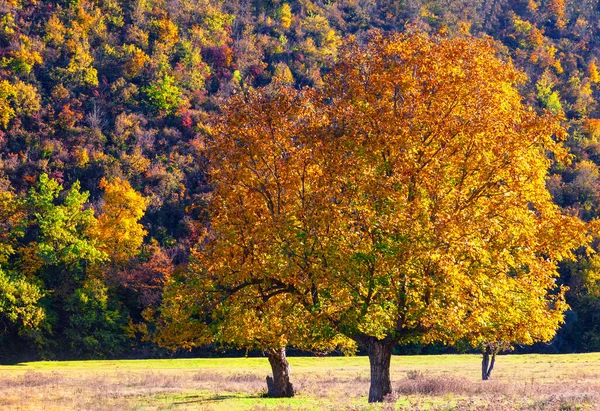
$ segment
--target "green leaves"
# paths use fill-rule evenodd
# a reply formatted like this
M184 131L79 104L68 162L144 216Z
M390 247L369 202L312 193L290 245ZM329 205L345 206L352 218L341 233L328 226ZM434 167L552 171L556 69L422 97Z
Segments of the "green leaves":
M100 279L88 279L67 298L66 309L68 316L69 328L65 334L73 352L78 356L86 358L96 358L108 355L117 355L122 352L126 337L122 331L126 324L125 318L119 310L117 305L110 300L107 286Z
M37 238L37 252L47 265L62 265L71 269L78 268L99 263L107 260L107 254L98 250L96 241L92 236L91 230L96 226L97 222L92 209L85 209L84 206L89 196L88 192L80 192L80 183L76 181L66 195L62 204L55 204L63 188L56 180L49 178L46 174L42 174L36 187L30 190L28 205L34 216L34 225L39 231Z
M12 323L20 328L29 329L35 329L45 317L44 311L40 305L40 299L45 295L39 287L21 276L7 274L0 266L0 319L5 318ZM0 334L5 330L0 330Z
M168 115L174 113L179 108L182 103L180 96L181 92L174 81L174 77L166 74L164 76L158 79L150 85L142 89L147 95L152 109L159 113Z

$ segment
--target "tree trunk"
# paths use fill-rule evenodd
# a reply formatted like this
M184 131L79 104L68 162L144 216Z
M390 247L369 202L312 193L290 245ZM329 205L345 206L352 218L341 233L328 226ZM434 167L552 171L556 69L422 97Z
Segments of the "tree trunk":
M486 347L483 354L482 365L482 380L488 380L491 378L491 374L494 367L496 354L497 352L490 347ZM491 355L491 360L489 359Z
M267 376L266 378L268 390L267 394L269 397L280 398L284 397L289 398L294 396L294 390L289 378L290 372L290 367L286 357L285 347L275 349L271 349L267 350L268 359L272 369L273 376Z
M373 338L368 341L367 348L370 364L371 377L370 379L369 402L382 402L385 396L392 392L390 377L390 366L392 350L395 343L389 342L384 342L377 339Z

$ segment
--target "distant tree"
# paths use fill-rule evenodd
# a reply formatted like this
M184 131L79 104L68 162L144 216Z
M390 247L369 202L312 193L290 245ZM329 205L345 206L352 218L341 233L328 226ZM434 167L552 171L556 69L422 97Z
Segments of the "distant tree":
M556 114L560 113L563 109L561 104L559 95L557 91L553 91L552 87L553 87L547 76L543 75L540 79L536 84L537 96L539 101L542 105L544 107Z
M20 202L12 192L6 189L0 189L0 340L10 330L16 330L20 333L27 333L36 329L45 318L45 313L40 303L41 298L45 295L43 291L32 279L25 276L12 266L8 260L15 254L16 241L23 235L24 215ZM0 352L0 359L4 354Z
M139 221L144 215L147 205L147 200L132 188L128 181L116 178L112 182L102 178L100 186L104 191L104 204L102 205L95 230L95 237L98 242L98 248L109 256L112 263L122 263L139 253L144 237L148 233Z
M122 318L122 325L116 322L116 307L106 304L106 286L96 275L98 266L109 261L108 255L100 249L99 243L94 234L97 223L93 209L87 206L88 192L80 192L80 186L77 182L64 192L62 185L47 175L41 174L37 183L30 191L24 205L28 214L27 230L24 240L28 240L18 250L20 272L24 275L38 280L48 292L47 304L50 308L49 325L53 334L59 336L62 345L60 354L68 353L86 357L94 357L100 355L114 353L117 342L124 342L122 328L125 324Z
M279 13L280 17L281 27L286 30L290 28L292 22L292 18L293 16L291 6L287 3L283 3L280 9Z
M152 109L161 114L166 115L172 114L181 104L180 94L181 94L180 90L174 82L175 79L169 75L165 75L148 86L143 89L143 90L147 95Z
M598 68L595 61L592 61L588 64L587 69L587 74L589 78L592 83L596 83L600 82L600 73L598 72Z
M53 289L57 287L67 290L79 280L87 267L107 260L107 254L98 249L98 242L93 236L93 229L98 225L93 210L85 207L89 193L80 191L80 185L77 181L67 192L61 203L57 205L57 200L63 189L62 185L47 175L42 173L35 188L31 188L27 201L27 207L32 217L29 230L35 233L36 240L28 244L24 253L28 272L36 273ZM37 271L42 270L43 274Z
M40 109L40 99L36 92L36 89L32 86L22 82L10 82L3 79L0 83L0 126L4 129L8 128L9 123L15 116L22 115L29 115Z
M0 108L1 112L0 117L0 126L5 129L8 125L10 121L15 115L15 110L11 107L11 103L16 96L16 91L14 87L10 82L4 80L0 82Z
M558 29L565 29L567 21L566 20L566 4L564 0L549 0L548 7L551 15L555 21L555 24Z

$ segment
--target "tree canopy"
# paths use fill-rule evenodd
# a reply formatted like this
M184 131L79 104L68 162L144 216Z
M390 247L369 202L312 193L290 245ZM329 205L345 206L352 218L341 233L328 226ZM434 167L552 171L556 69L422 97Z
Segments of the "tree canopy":
M557 262L574 256L571 251L590 242L587 226L576 217L563 213L553 201L545 185L551 156L562 162L569 158L559 142L566 134L552 113L539 114L523 103L517 87L525 78L510 62L497 57L498 51L492 39L468 39L373 33L364 45L354 40L344 47L322 90L263 89L236 96L228 106L205 151L211 165L210 242L200 241L201 257L189 276L230 291L226 298L268 302L284 298L288 307L299 308L321 329L346 336L368 351L372 365L370 401L381 401L391 390L389 371L390 352L395 343L454 341L480 332L526 343L549 339L563 319L564 291L556 286ZM531 321L524 321L518 304L498 322L491 317L509 301L531 306ZM294 341L312 337L306 328L293 329ZM248 323L239 330L229 327L230 340L254 327ZM279 314L292 323L297 319L287 309ZM247 304L231 318L243 318ZM210 290L200 285L196 292L205 293Z

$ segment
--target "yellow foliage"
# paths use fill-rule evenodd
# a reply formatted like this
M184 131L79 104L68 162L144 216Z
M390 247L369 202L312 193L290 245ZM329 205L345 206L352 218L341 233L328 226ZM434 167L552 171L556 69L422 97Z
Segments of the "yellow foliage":
M0 127L7 128L11 119L18 115L30 115L40 109L40 98L35 87L20 81L13 83L3 79L0 83Z
M549 151L555 158L567 161L568 153L558 142L567 135L552 114L539 115L523 103L517 87L526 78L508 62L499 60L491 39L431 38L424 35L374 34L365 47L351 41L342 51L337 65L325 79L323 90L298 90L282 85L233 96L204 151L210 165L209 176L214 189L208 198L211 227L199 241L184 281L172 283L166 297L164 343L191 346L214 339L240 346L272 346L329 347L339 334L366 347L372 341L402 342L452 342L464 337L474 345L494 341L529 344L550 339L563 319L565 290L556 287L557 261L573 257L572 250L591 241L585 223L565 214L554 204L546 187Z
M174 45L179 39L179 29L177 25L173 22L167 18L164 18L155 22L155 26L158 32L158 37L160 41L168 45Z
M564 73L564 69L562 67L561 63L559 59L558 59L554 62L553 66L555 70L556 73L560 75L560 74Z
M280 12L281 24L282 28L287 29L291 26L292 20L292 12L291 7L288 3L284 3L281 7Z
M40 110L41 106L41 98L36 89L35 86L19 81L14 84L15 94L15 100L14 104L16 115L30 115Z
M513 19L513 27L514 25L516 31L523 33L528 33L532 30L533 26L529 21L523 20L515 16Z
M30 73L35 64L41 64L43 60L39 52L33 49L30 38L24 36L20 36L20 41L19 48L10 52L9 54L10 58L3 58L2 65L12 67L15 72L26 74Z
M466 22L462 21L459 23L460 33L464 35L470 35L471 33L472 22Z
M565 21L566 7L565 0L549 0L548 8L551 14L555 18L556 22L555 23L557 28L562 29L566 28L566 19Z
M76 163L78 167L85 167L88 165L90 158L88 152L88 151L85 147L83 148L76 149L75 153Z
M128 165L135 174L141 174L145 172L149 169L151 165L151 161L143 155L142 151L136 146L131 154L123 153L121 157L124 163Z
M94 60L90 52L88 42L79 41L81 42L72 42L71 46L72 54L69 62L66 68L59 70L64 74L66 78L72 81L76 84L87 86L98 86L98 76L97 71L93 66Z
M588 65L587 70L587 74L589 78L592 83L596 83L600 82L600 73L598 72L598 68L595 61L591 61Z
M21 223L24 217L23 211L19 206L17 198L12 191L7 190L3 187L0 187L0 271L2 266L7 263L9 258L14 252L14 247L16 246L15 237L13 230Z
M527 8L532 12L534 12L538 10L540 6L540 3L535 1L536 0L528 0L528 3Z
M2 128L6 128L11 120L15 115L15 111L11 105L11 101L15 98L16 94L15 87L11 83L6 80L2 80L0 83L0 125Z
M600 258L597 254L593 254L588 260L586 266L583 271L583 275L584 285L587 290L588 294L592 295L596 297L600 297Z
M126 59L125 66L125 74L130 78L135 77L140 74L145 65L150 61L150 57L142 50L134 45L123 45L122 50L123 54Z
M586 80L578 87L577 92L577 97L573 107L582 117L587 117L590 111L592 106L595 102L593 97L593 93L590 82Z
M132 188L129 182L117 178L112 181L102 179L100 186L104 191L104 204L101 208L95 235L99 243L98 249L107 253L115 263L122 263L139 253L140 248L143 242L143 238L147 233L139 221L144 215L147 205L147 200Z

